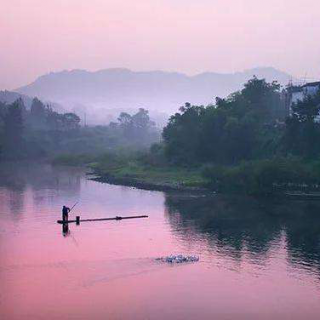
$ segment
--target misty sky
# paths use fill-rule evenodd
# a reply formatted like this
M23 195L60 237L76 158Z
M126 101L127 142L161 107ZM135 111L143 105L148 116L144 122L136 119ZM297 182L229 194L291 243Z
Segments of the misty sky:
M38 76L51 71L59 71L65 69L83 69L94 70L115 67L124 67L136 70L159 70L176 71L193 74L205 71L232 72L258 66L272 66L302 78L320 78L320 0L141 0L1 0L0 13L0 89L12 89L31 82Z

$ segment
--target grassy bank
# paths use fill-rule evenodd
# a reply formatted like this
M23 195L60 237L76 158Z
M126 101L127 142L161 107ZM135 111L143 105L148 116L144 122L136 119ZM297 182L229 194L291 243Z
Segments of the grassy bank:
M52 165L75 166L86 166L91 169L96 176L95 180L115 184L137 187L142 189L168 191L166 190L194 190L204 190L207 183L203 177L200 169L187 168L167 166L156 166L145 163L144 158L144 154L138 153L125 153L107 153L100 155L74 155L66 154L55 157L52 161Z
M95 156L81 155L62 155L56 158L53 163L58 165L87 166L94 172L98 181L121 185L132 186L143 189L167 191L172 190L190 191L203 190L210 190L220 193L231 193L264 196L282 195L287 193L308 194L314 193L320 196L320 162L308 162L295 158L277 158L243 162L237 165L229 166L222 166L211 164L194 167L185 167L169 165L164 162L158 163L147 153L109 153Z
M210 190L220 193L231 193L262 196L267 196L284 195L290 193L320 195L320 163L316 162L306 162L298 159L286 158L277 158L247 162L242 163L234 166L228 166L206 165L202 167L194 168L170 166L159 166L149 165L138 159L123 159L117 160L108 158L108 161L99 161L91 166L99 177L99 181L104 181L112 183L135 186L140 188L149 189L168 190L172 189L177 190Z
M155 167L144 164L137 160L131 160L127 162L123 161L110 163L111 162L98 162L90 165L94 172L98 177L96 180L110 183L137 187L143 189L167 191L168 190L179 190L184 191L191 190L195 191L200 190L204 190L206 186L206 182L201 173L201 170L184 168L170 167Z
M203 173L209 182L209 187L221 193L243 193L251 195L268 196L291 193L303 194L316 193L320 193L320 162L310 162L296 158L287 158L280 157L276 158L243 162L235 166L224 166L210 165L204 168Z

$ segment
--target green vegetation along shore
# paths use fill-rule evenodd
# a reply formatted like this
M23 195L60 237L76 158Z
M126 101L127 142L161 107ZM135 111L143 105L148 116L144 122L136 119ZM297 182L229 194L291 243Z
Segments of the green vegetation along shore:
M27 108L21 98L10 104L0 103L0 163L4 161L27 161L42 160L55 158L61 156L67 162L72 158L72 162L76 161L74 157L78 158L76 165L79 164L106 152L117 152L122 149L133 152L135 151L149 148L151 144L160 141L160 131L151 120L147 110L140 108L136 113L132 114L121 112L116 122L111 122L107 125L92 126L82 125L79 116L74 113L59 113L53 110L51 106L45 104L35 97Z
M52 163L55 165L72 166L86 166L94 176L93 180L115 184L136 187L142 189L164 191L176 190L183 191L207 191L208 183L202 174L202 170L195 168L188 168L168 166L157 166L151 165L146 162L150 154L146 152L140 152L135 154L111 153L107 153L97 156L79 155L75 156L69 155L62 155L55 158Z
M121 165L110 168L98 163L91 165L94 173L98 176L95 180L108 183L129 186L136 187L142 189L162 191L169 191L173 190L180 191L203 191L207 190L207 183L201 174L201 171L194 169L171 167L165 167L157 168L140 164L137 162L131 162L126 164Z
M143 189L165 191L207 191L219 193L231 193L261 196L269 196L282 195L290 193L316 195L320 190L320 162L315 161L305 162L298 158L291 158L277 157L270 159L251 161L244 161L237 165L222 165L210 164L186 167L155 164L151 165L153 156L150 151L133 154L122 154L108 153L97 157L79 156L61 156L55 159L54 164L59 165L86 165L93 174L95 180L115 184L135 187Z
M285 113L283 93L276 82L269 83L254 77L239 91L224 99L217 98L216 103L206 106L198 106L187 103L177 113L170 117L167 126L163 129L161 142L138 152L127 151L123 153L114 152L93 158L84 156L76 158L75 162L86 162L101 181L157 190L209 190L221 193L238 193L263 196L285 195L289 193L318 195L320 187L320 145L315 142L320 140L320 92L291 105L291 113ZM64 162L71 160L66 158Z
M237 193L268 196L293 193L318 195L320 187L320 139L320 90L288 106L287 102L290 91L281 88L276 82L268 83L264 80L254 77L245 84L243 89L223 99L217 98L215 103L205 106L187 103L176 113L170 117L162 132L162 137L149 117L147 110L141 108L133 115L122 112L117 121L106 126L97 126L93 127L81 126L79 117L73 113L59 114L37 99L33 100L30 110L25 108L22 101L0 106L0 155L3 160L54 158L53 163L67 165L87 165L100 181L156 190L209 190L221 193Z

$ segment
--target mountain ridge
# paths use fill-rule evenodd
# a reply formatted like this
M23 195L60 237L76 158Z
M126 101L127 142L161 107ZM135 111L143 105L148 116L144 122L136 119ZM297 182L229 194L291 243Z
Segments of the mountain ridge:
M33 82L14 91L33 97L36 96L43 99L53 101L63 105L69 110L94 113L96 111L116 109L136 109L140 107L155 111L171 114L177 111L180 106L187 102L206 105L213 102L217 96L225 97L235 91L240 90L247 81L255 75L259 78L265 78L269 82L275 80L285 86L293 77L272 67L257 67L240 72L228 73L204 72L190 76L183 73L154 70L148 71L134 71L124 68L114 68L89 71L81 69L65 70L46 74L39 77Z

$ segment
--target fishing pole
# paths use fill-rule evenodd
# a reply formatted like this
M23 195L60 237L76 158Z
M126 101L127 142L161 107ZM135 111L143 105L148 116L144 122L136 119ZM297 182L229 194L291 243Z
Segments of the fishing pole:
M78 200L72 207L69 212L71 212L74 207L78 204Z
M79 245L75 238L69 230L70 233L69 233L73 241L78 248ZM70 210L69 212L71 212L71 211L78 203L78 201L77 201Z

